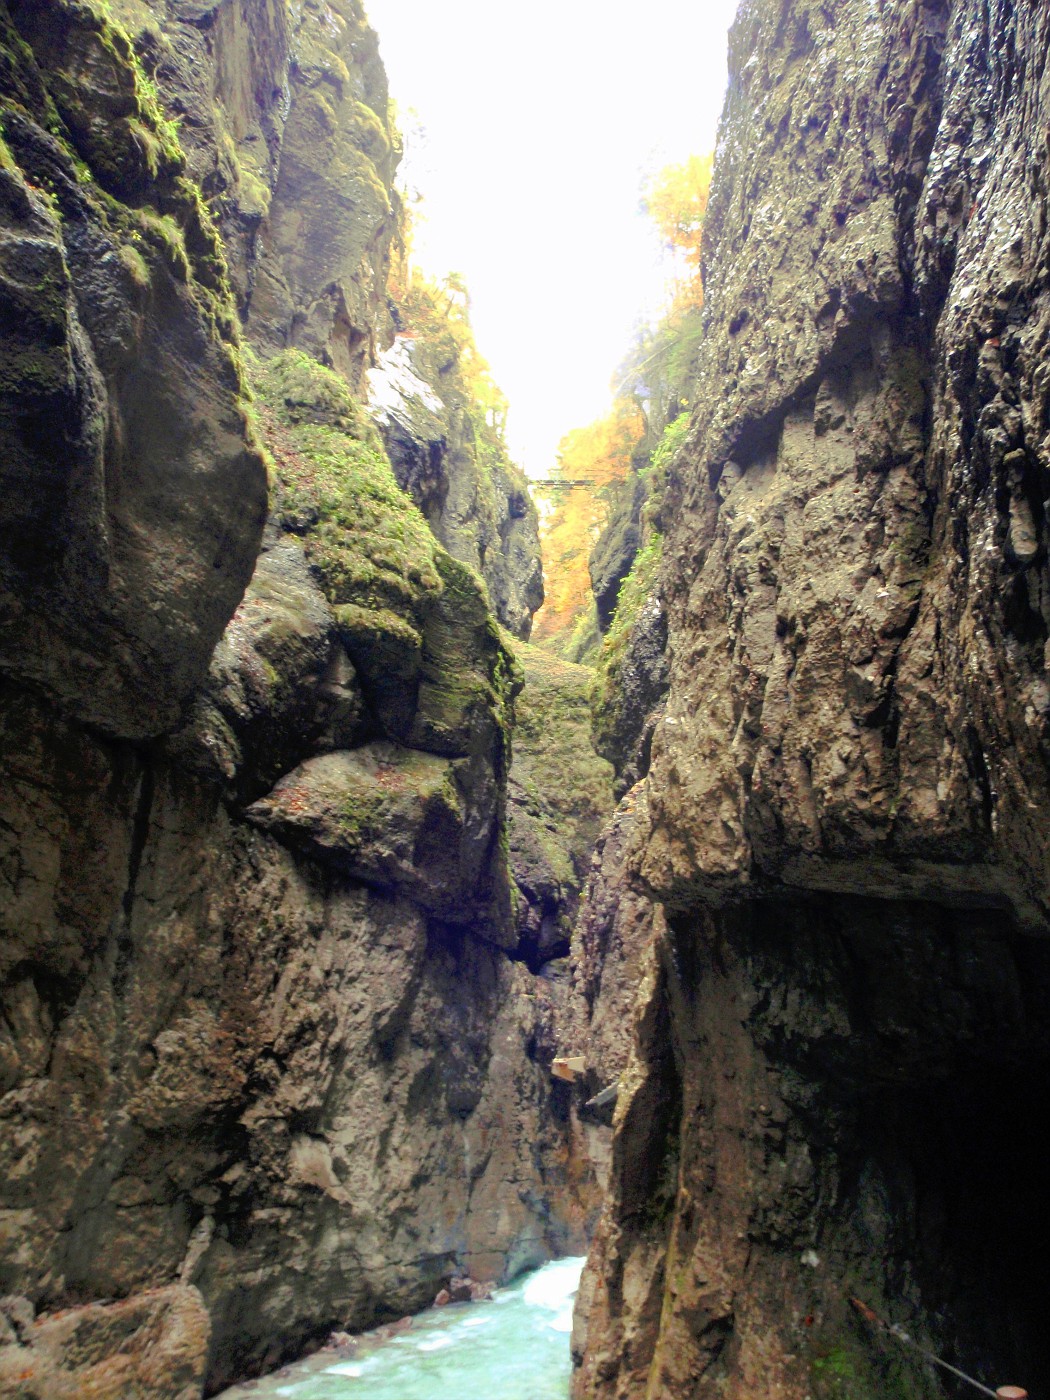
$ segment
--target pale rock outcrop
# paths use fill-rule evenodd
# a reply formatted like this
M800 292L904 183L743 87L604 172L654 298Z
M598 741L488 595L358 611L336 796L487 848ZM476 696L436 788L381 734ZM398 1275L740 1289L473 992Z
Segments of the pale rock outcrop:
M7 1304L23 1304L7 1310L14 1316L18 1334L7 1341L0 1335L0 1394L24 1400L132 1400L199 1400L203 1385L209 1333L208 1317L197 1289L174 1286L141 1294L130 1300L74 1307L36 1318L26 1300L0 1299L0 1320Z

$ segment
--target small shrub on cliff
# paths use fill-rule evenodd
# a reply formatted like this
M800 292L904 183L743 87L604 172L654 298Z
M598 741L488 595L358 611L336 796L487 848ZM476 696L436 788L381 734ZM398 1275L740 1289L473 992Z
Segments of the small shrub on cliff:
M594 690L594 710L599 715L614 701L620 690L620 675L631 632L647 600L654 594L663 554L663 537L653 531L648 542L637 554L631 569L621 585L613 618L598 655Z
M665 488L670 465L684 443L689 427L691 414L683 411L667 425L647 466L641 470L646 483L646 504L645 513L647 524L653 529L652 522L658 512Z

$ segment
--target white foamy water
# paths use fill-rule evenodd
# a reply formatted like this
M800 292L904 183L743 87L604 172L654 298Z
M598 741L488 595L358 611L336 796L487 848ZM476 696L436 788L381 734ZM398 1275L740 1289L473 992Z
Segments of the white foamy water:
M568 1336L572 1323L572 1310L584 1260L576 1258L556 1261L498 1291L490 1301L432 1309L413 1320L413 1328L350 1359L338 1359L322 1353L247 1388L236 1387L224 1392L224 1400L282 1396L300 1400L475 1400L567 1400L571 1367Z

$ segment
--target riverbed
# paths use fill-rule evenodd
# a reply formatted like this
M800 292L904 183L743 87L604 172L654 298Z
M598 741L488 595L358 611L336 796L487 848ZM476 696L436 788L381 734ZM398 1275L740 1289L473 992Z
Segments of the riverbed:
M584 1260L573 1258L555 1261L499 1290L487 1301L434 1308L414 1318L409 1329L383 1341L362 1340L353 1356L323 1352L265 1379L225 1391L221 1400L259 1400L263 1397L287 1397L291 1400L462 1400L465 1395L492 1400L568 1400L571 1365L569 1346L573 1303Z

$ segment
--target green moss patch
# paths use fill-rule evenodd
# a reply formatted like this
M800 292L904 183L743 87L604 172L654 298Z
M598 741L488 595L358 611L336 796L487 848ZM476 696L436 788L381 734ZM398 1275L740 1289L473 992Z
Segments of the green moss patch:
M491 616L485 584L468 566L441 551L436 562L444 587L429 615L424 629L424 650L418 709L412 742L448 755L488 754L501 775L509 763L510 701L522 682L513 656L507 651Z
M436 560L439 548L423 518L398 486L377 434L363 417L340 376L297 351L288 351L263 365L252 378L274 455L278 513L287 528L303 536L308 557L332 605L374 611L380 629L390 627L405 639L411 632L420 642L427 603L444 589ZM360 631L361 617L354 616L353 629Z
M824 1335L813 1336L810 1343L809 1369L813 1400L934 1400L943 1393L931 1374L912 1354L888 1339L874 1345L865 1344L851 1327L837 1333L829 1327Z
M628 658L631 634L645 604L655 591L663 554L663 537L654 533L636 556L631 569L620 588L615 613L597 658L592 699L595 742L600 752L613 752L616 747L623 668Z
M613 806L612 769L592 748L589 705L590 671L566 662L544 649L515 641L512 648L524 675L524 687L517 700L511 787L510 838L512 868L519 883L533 898L555 903L569 919L589 864L594 842Z
M251 370L261 425L273 453L277 513L287 529L302 536L307 557L328 599L384 732L422 748L449 756L487 753L501 772L507 745L508 711L515 682L514 665L495 627L483 581L439 546L420 512L397 484L378 435L356 404L345 380L300 351L288 351Z

